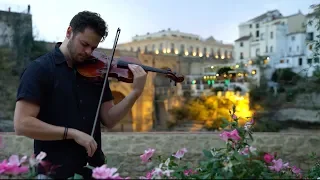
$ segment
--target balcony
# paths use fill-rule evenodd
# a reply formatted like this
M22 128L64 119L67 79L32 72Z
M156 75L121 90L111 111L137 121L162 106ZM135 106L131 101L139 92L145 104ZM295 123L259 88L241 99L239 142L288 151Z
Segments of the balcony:
M288 63L278 63L280 64L276 64L275 67L276 69L280 69L293 68L293 65Z

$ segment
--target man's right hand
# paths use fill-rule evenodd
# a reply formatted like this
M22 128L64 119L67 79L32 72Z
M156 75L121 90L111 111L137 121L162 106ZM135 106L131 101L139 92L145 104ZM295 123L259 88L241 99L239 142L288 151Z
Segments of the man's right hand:
M71 138L75 140L77 143L85 148L86 148L87 152L89 157L92 157L95 152L97 148L97 144L93 137L85 133L75 129L69 129L69 131Z

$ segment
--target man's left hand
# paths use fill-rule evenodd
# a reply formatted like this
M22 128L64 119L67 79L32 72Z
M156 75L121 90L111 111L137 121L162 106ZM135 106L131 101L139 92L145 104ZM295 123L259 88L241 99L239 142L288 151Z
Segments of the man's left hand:
M134 77L133 84L133 92L136 94L134 95L140 96L143 91L144 87L146 82L147 74L141 66L133 64L129 64L128 66L131 71L132 72Z

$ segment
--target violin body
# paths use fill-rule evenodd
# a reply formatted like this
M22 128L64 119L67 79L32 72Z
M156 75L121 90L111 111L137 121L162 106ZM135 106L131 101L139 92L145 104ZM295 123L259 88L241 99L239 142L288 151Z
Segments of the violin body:
M145 71L149 71L154 72L165 74L167 77L176 82L184 82L184 76L178 76L169 69L168 70L164 70L151 67L142 65L138 59L131 57L124 57L116 58L114 57L109 70L108 76L116 79L119 81L127 83L133 83L134 77L127 64L136 64L141 66ZM76 68L79 74L88 79L90 79L95 82L101 82L103 81L107 71L109 62L112 60L103 53L95 50L92 54L91 58L87 60L83 63L77 66Z

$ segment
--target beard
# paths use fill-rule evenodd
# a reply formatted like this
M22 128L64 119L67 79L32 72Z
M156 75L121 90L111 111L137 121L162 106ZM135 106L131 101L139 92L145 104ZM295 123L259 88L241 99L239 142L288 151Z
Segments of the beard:
M79 59L77 59L77 55L74 41L74 37L71 38L73 39L70 39L67 45L68 52L70 56L70 60L75 64L77 63Z

